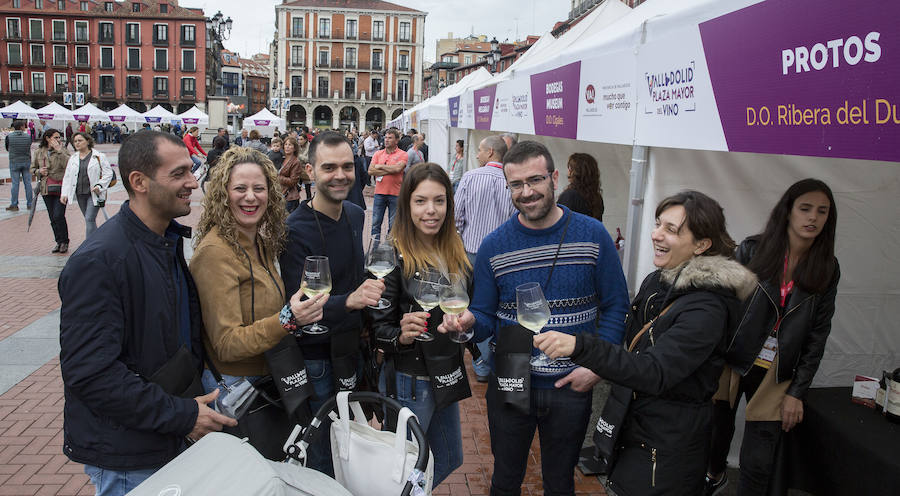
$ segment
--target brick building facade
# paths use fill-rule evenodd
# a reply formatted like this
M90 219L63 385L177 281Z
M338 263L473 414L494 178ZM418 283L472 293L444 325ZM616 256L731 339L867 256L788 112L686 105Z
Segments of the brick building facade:
M0 100L7 104L21 99L36 108L54 101L62 103L63 91L84 92L86 101L108 111L125 102L141 112L159 103L175 113L188 109L195 104L205 109L206 91L206 26L202 9L180 7L177 0L136 0L114 1L80 0L0 0L3 36L0 45Z
M423 99L422 72L424 48L424 12L379 0L292 0L276 5L276 39L272 51L272 96L288 102L287 109L283 103L278 111L289 124L334 128L383 127L387 121Z

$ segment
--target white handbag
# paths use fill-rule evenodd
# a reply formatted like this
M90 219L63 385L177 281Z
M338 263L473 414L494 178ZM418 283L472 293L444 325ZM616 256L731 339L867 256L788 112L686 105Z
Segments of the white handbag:
M425 474L415 469L419 448L415 441L407 441L407 422L415 416L409 408L403 408L398 412L397 433L377 430L366 423L366 418L358 402L349 403L349 391L337 393L336 397L338 416L331 412L332 424L330 432L335 479L355 496L400 496L408 480L412 480L412 496L431 495L433 479L433 458L430 453ZM351 408L355 419L351 421L350 414Z

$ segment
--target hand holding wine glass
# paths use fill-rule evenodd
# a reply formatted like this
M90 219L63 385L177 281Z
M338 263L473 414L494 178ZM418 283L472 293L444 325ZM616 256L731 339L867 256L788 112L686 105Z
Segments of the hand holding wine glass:
M538 283L532 282L516 286L517 308L517 319L520 324L530 330L535 334L539 334L549 321L551 314L548 302L544 296L541 288ZM545 366L550 364L554 361L542 352L532 358L530 363L534 366Z
M331 276L328 257L322 256L307 256L301 280L301 290L309 299L321 294L330 294L332 287ZM327 333L329 329L316 322L311 325L303 327L302 331L307 334L316 335Z
M384 240L377 236L373 236L370 240L366 256L366 269L380 280L382 279L394 270L397 264L395 251L393 246L388 240ZM375 309L385 309L390 307L391 303L384 298L380 298L378 304L369 307Z
M440 302L440 308L444 311L445 315L449 315L458 320L459 316L468 308L469 300L465 280L459 274L451 273L448 278L448 284L441 287ZM469 329L463 330L450 330L448 334L449 340L459 343L467 342L474 334L474 329L470 327Z
M423 311L429 312L440 304L440 295L441 289L440 280L441 276L440 273L432 269L423 269L419 273L416 279L416 292L414 298ZM435 338L432 334L426 330L416 337L416 340L423 341L430 341Z

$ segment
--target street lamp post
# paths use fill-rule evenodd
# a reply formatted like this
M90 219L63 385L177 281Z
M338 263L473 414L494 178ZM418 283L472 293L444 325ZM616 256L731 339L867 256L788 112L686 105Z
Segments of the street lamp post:
M490 42L490 46L491 50L486 58L490 66L490 71L492 74L497 72L497 64L499 63L501 55L499 48L499 43L495 36Z
M207 47L209 55L208 60L212 60L212 64L208 64L212 70L212 76L208 78L210 83L206 93L211 96L215 95L216 88L220 79L221 67L220 69L221 59L220 54L224 47L222 41L229 39L231 30L233 25L233 21L229 16L226 20L220 10L213 17L206 19L206 25L209 43Z

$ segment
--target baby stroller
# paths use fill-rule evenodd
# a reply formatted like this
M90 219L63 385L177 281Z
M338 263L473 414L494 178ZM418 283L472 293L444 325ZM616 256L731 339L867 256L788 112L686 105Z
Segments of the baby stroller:
M430 494L433 474L433 462L424 432L410 411L394 400L372 392L341 392L321 407L305 430L297 426L285 444L287 459L283 462L268 461L246 441L225 433L208 434L132 491L128 496L140 496L210 494L222 495L321 496L417 496ZM307 450L315 436L331 434L336 480L304 466ZM398 426L406 424L416 442L406 440L406 429L398 428L399 433L377 431L367 425L359 402L372 404L398 414ZM322 432L326 417L332 420L331 433ZM398 449L403 451L400 457L394 456ZM350 410L355 418L350 421Z

